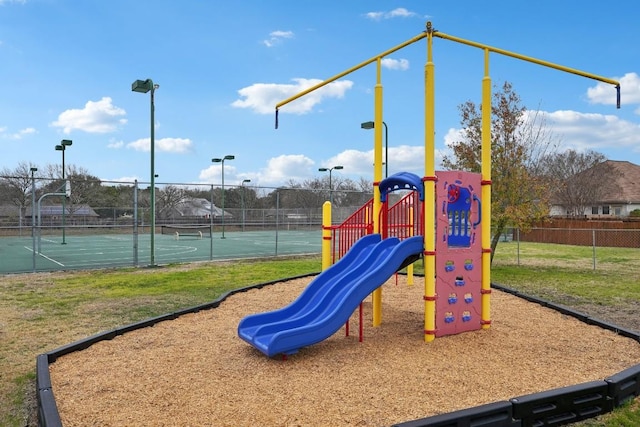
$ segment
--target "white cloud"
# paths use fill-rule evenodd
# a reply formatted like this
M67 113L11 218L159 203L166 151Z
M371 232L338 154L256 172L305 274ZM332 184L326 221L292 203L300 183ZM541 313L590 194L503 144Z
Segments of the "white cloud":
M627 105L640 103L640 76L634 72L631 72L618 79L614 78L620 82L621 92L621 104ZM590 103L594 104L615 105L616 103L616 90L611 84L600 82L595 86L587 89L587 97Z
M397 8L387 12L379 11L366 13L365 16L370 19L378 21L384 19L403 18L420 17L420 15L414 12L409 11L405 8Z
M180 138L162 138L160 139L155 139L155 147L156 151L178 153L186 153L190 151L193 145L192 141L190 139ZM150 138L142 138L127 144L126 146L137 151L150 152Z
M37 133L36 129L31 127L20 130L19 131L14 133L8 134L6 132L8 128L6 127L0 127L0 137L8 139L16 140L20 140L21 139L26 135L34 134Z
M36 133L36 130L33 128L26 128L24 129L19 131L19 132L21 135L30 134Z
M447 132L444 137L444 142L447 147L450 147L454 142L462 140L463 136L462 129L454 128L450 128Z
M200 172L199 179L204 182L213 183L220 183L222 176L222 167L221 163L212 163L210 166ZM237 170L232 162L230 163L225 163L224 165L225 179L226 185L233 186L237 180L236 176Z
M640 145L640 124L624 120L616 116L590 113L584 113L567 110L561 110L549 113L545 112L543 116L551 131L560 137L566 148L573 148L578 150L591 149L598 151L608 148L621 148L628 147L636 150Z
M401 70L403 71L409 69L409 61L406 59L402 59L382 58L381 63L382 67L393 70Z
M236 170L232 163L225 163L224 168L225 185L236 185L244 179L251 179L251 185L266 187L275 187L283 185L290 180L301 182L313 177L316 173L317 168L314 167L315 162L303 154L284 154L277 157L273 157L267 161L266 167L261 168L258 172L252 172L237 174ZM222 173L220 164L214 164L200 172L199 179L204 182L220 183L221 179Z
M322 80L316 79L293 78L294 84L257 83L239 90L238 93L243 99L236 100L231 105L238 108L248 108L259 114L272 114L275 110L275 105L280 102L322 82ZM308 94L284 106L280 111L295 114L305 114L311 111L315 105L320 103L326 98L342 98L346 92L353 86L353 82L348 80L340 80L328 84L323 87Z
M424 146L419 146L401 145L388 148L389 161L388 166L383 164L383 176L386 169L390 175L402 171L407 171L422 175L424 170ZM374 156L373 149L365 151L352 149L348 149L327 160L322 162L323 167L331 167L335 165L341 165L345 168L339 172L350 175L363 176L369 179L373 176L373 170ZM386 163L385 156L385 148L383 145L383 162Z
M119 117L126 115L126 111L124 109L114 106L110 97L104 97L98 102L88 101L83 109L72 109L64 111L58 116L58 120L52 123L51 126L62 128L64 133L68 134L75 130L80 130L89 133L107 133L115 131L121 125L125 124L127 120Z
M255 177L252 181L258 182L262 185L279 185L291 179L297 181L302 181L309 178L314 169L313 167L315 162L311 159L301 154L294 154L290 155L283 155L269 159L266 167L260 170L259 175Z
M271 158L267 161L267 165L256 172L242 173L238 174L233 162L229 163L225 163L225 185L234 186L238 185L243 179L251 179L251 186L274 187L283 185L290 180L301 182L314 176L316 169L314 166L315 162L311 159L301 154L289 154ZM221 165L218 163L210 166L199 173L199 181L210 183L220 183L221 179Z
M27 2L27 0L0 0L0 6L4 6L3 5L16 3L17 4L26 4Z
M352 149L347 149L321 163L322 167L332 167L336 165L342 165L344 168L342 173L353 175L372 176L373 164L374 159L373 150L364 151Z
M419 15L404 8L396 8L388 13L388 17L390 18L399 17L415 17L419 16Z
M378 12L380 11L376 12L369 12L365 14L366 17L372 20L382 20L385 14L384 12Z
M594 113L585 113L569 110L560 110L553 112L527 112L531 114L539 114L538 119L543 120L543 124L551 134L551 138L558 138L561 143L560 150L573 149L579 151L592 150L604 153L609 149L629 149L640 152L640 124L628 121L613 115L606 115ZM450 128L444 138L446 148L443 152L451 156L451 142L463 140L462 129Z
M120 141L111 140L108 144L107 146L108 148L119 149L123 147L124 146L124 142L120 140Z
M289 39L294 38L294 33L291 31L284 31L278 30L270 33L269 38L262 41L263 44L268 47L272 47L276 45L281 43L285 39Z

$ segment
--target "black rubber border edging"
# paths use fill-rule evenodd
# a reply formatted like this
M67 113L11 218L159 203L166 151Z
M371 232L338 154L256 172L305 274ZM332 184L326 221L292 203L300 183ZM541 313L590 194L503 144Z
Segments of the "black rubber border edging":
M622 371L602 381L594 381L513 398L508 401L500 401L448 413L397 424L393 427L485 427L558 426L603 414L612 410L640 394L640 364ZM128 332L151 326L163 321L176 319L182 315L215 308L229 296L253 289L257 289L277 283L317 275L312 273L258 284L227 292L212 302L159 316L101 333L37 356L36 361L36 386L38 413L38 425L42 427L62 427L50 379L49 365L64 355L85 349L97 342L111 339ZM597 326L635 340L640 343L640 334L594 318L565 306L523 294L518 291L496 284L492 284L493 288L555 310L589 324Z
M501 401L453 412L397 424L392 427L485 427L560 426L604 414L640 395L640 363L601 381L594 381L513 398L508 401ZM588 324L597 326L634 340L640 343L640 334L635 332L595 318L565 306L524 294L516 290L497 284L491 283L493 288L554 310Z

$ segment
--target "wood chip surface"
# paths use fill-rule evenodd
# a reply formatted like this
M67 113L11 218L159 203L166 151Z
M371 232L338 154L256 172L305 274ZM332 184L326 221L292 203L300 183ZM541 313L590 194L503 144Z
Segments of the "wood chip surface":
M234 295L217 308L187 315L98 343L85 350L63 356L50 366L54 394L63 426L383 426L588 381L600 380L640 362L640 343L513 296L494 290L492 294L492 328L439 338L430 343L424 343L424 284L417 276L414 285L407 285L405 277L391 278L383 287L382 326L372 328L370 296L364 303L364 341L359 343L357 310L350 320L350 336L346 337L344 327L329 339L305 349L285 360L265 356L236 336L238 323L245 315L280 308L296 298L312 278L298 279Z

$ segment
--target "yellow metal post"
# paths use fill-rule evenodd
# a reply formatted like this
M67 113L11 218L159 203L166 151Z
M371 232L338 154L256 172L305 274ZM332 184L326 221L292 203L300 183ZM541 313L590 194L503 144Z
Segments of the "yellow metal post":
M382 145L383 113L382 109L383 105L383 88L381 82L381 63L382 57L378 57L377 64L377 78L374 93L374 160L373 193L373 233L381 233L380 215L381 205L379 184L382 179ZM380 325L382 320L382 288L380 287L372 293L372 323L374 327Z
M481 193L482 199L481 209L482 219L481 229L482 233L481 245L482 247L482 258L481 263L482 267L481 290L481 323L483 329L488 329L491 323L490 308L490 301L491 285L490 280L491 258L491 169L492 165L491 150L491 79L489 73L489 49L484 49L484 75L482 83L482 112L481 161L481 181L482 189Z
M331 215L331 203L328 201L324 201L322 208L322 270L325 270L331 266L332 262L332 235L331 230L332 226Z
M425 308L424 330L425 342L432 342L435 338L435 316L436 298L435 275L435 179L435 95L434 91L435 85L435 67L433 62L432 51L433 32L430 21L427 25L427 61L425 67L425 171L424 181L425 191L423 206L424 210L424 244L425 278L424 304Z

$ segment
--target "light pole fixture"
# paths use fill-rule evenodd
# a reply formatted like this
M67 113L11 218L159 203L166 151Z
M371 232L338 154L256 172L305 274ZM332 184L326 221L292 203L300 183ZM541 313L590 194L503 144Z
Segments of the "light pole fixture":
M34 175L37 170L36 166L30 168L31 173L32 199L31 211L32 215L32 241L33 249L32 247L33 272L37 271L36 270L36 248L35 215L35 210L36 212L35 203L36 198L35 191L35 179Z
M67 186L65 178L65 155L66 147L71 146L72 142L71 140L63 139L60 144L55 146L55 150L62 152L62 176L63 184L66 190ZM63 197L62 206L62 245L66 244L65 225L66 197Z
M222 181L222 199L221 203L222 215L222 235L221 239L225 239L225 200L224 177L224 160L231 160L235 159L235 155L226 155L222 158L213 158L212 161L214 163L221 163L222 167L221 171Z
M150 240L150 265L155 267L155 176L155 162L154 157L155 153L154 116L155 111L154 102L154 96L155 90L159 88L159 84L154 84L150 78L145 80L135 80L132 84L132 91L142 93L150 92L150 178L150 203L151 207L150 216L151 227Z
M388 154L388 128L386 122L381 122L383 123L385 131L385 157L384 161L385 167L385 178L388 177L388 161L389 163ZM372 121L369 121L361 123L361 128L364 129L374 129L375 125L376 124Z
M244 179L241 183L242 190L241 194L242 210L242 230L244 233L245 227L245 189L244 185L245 183L249 183L252 181L249 179Z
M337 165L330 168L319 168L318 171L323 172L329 172L329 183L330 197L330 201L331 205L333 205L332 188L332 172L334 169L337 170L342 170L344 167L341 165Z

